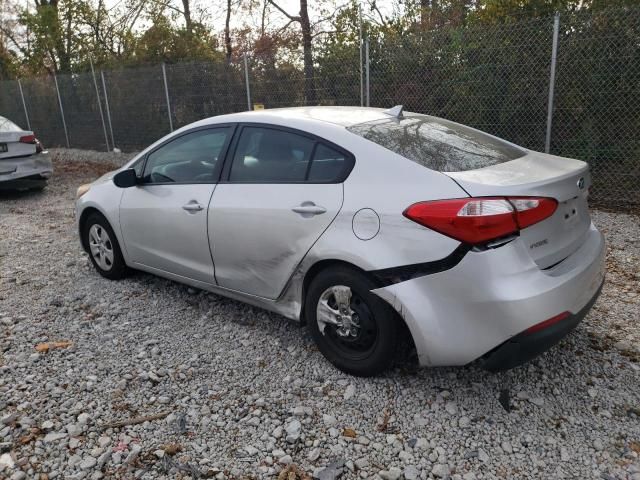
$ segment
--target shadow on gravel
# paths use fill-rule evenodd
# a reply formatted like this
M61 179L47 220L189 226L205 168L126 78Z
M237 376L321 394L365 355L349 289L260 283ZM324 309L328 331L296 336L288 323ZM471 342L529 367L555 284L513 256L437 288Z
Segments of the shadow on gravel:
M34 198L38 199L46 196L46 190L36 189L24 190L4 189L0 182L0 201L7 200L21 200Z

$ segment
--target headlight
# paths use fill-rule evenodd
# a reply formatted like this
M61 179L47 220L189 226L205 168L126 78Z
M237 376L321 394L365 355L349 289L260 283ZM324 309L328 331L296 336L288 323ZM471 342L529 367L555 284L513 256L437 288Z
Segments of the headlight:
M90 189L91 188L91 184L84 184L80 186L79 186L76 193L76 199L80 198L82 196L87 193Z

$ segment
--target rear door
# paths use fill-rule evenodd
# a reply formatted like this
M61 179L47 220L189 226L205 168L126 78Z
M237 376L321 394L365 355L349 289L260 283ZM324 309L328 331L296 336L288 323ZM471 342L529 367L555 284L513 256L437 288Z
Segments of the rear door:
M120 222L127 252L131 260L137 264L214 285L214 268L209 247L207 228L207 208L216 184L225 150L232 132L231 126L195 130L176 137L151 152L146 159L140 184L124 190L120 206Z
M224 180L216 188L209 208L209 231L217 283L223 287L274 300L279 296L296 267L314 243L335 218L341 207L343 198L342 182L353 165L353 157L338 148L300 132L255 125L244 125L231 150L223 176Z

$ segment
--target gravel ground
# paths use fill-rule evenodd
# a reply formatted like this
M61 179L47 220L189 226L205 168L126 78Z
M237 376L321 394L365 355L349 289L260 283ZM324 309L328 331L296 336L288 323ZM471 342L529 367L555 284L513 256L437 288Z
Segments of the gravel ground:
M417 370L403 363L384 376L367 380L346 376L327 363L316 350L305 330L280 316L139 272L118 283L99 277L78 245L73 216L74 188L111 168L100 155L71 153L55 152L55 175L45 192L0 196L0 478L20 479L141 478L293 478L450 478L454 479L533 478L640 479L640 220L636 216L595 211L594 220L608 237L608 280L601 298L581 326L557 347L529 365L501 374L488 374L475 366ZM119 427L114 422L149 416L147 422ZM47 353L34 347L50 341Z

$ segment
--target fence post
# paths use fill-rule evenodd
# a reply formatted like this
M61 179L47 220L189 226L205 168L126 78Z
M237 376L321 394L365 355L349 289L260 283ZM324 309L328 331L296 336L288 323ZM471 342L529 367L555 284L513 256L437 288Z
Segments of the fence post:
M20 78L16 81L18 82L19 90L21 97L22 102L26 119L28 130L31 130L30 120L29 118L25 100L21 83Z
M169 93L167 80L166 73L165 63L162 63L162 69L164 84L165 94L168 112L168 117L169 121L170 131L173 132L173 127L171 110Z
M367 37L365 45L365 53L366 75L366 106L370 108L370 60L369 53L370 41L368 37Z
M248 62L246 53L243 54L244 60L244 66L245 80L246 88L247 102L248 110L250 111L252 110L251 99L249 80L248 67Z
M555 83L557 54L559 29L560 15L557 11L554 17L552 49L549 84L549 88L547 112L546 132L545 141L545 154L550 152L552 125Z
M108 95L105 80L104 73L101 69L101 79L105 100L105 104L110 134L111 140L112 148L115 149L115 145L113 132L112 123L110 112L110 108L108 99Z
M364 83L363 60L363 53L362 18L361 5L358 5L359 25L359 57L360 61L359 65L360 81L360 107L364 106Z
M65 119L64 111L59 88L56 75L53 75L54 79L59 105L65 136L67 148L70 148L70 144L69 139L66 122Z
M92 59L93 58L89 57L93 81L96 93L97 101L104 134L107 153L110 151L109 144L103 112L99 92L97 81L95 76L95 72Z

